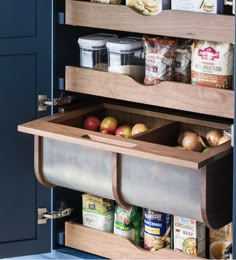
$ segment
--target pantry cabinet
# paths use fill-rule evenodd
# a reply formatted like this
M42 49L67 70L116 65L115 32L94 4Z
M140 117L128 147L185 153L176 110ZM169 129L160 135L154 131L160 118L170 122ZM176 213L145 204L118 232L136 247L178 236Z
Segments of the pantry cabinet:
M147 87L137 82L128 76L79 68L78 36L107 31L119 34L149 34L234 43L234 16L202 14L167 10L153 17L142 16L125 6L100 4L74 0L33 0L14 1L5 0L0 3L0 22L6 26L0 29L0 66L3 72L0 81L2 86L8 87L1 92L2 108L0 113L4 127L2 132L4 149L0 160L3 167L1 175L1 202L6 214L1 216L0 257L6 257L47 252L51 250L51 236L53 243L52 248L57 249L63 245L108 258L189 258L189 256L165 249L155 252L149 252L135 246L127 240L113 235L83 227L80 221L69 218L54 221L52 232L49 220L46 224L38 224L38 209L57 210L63 201L75 209L81 219L81 192L87 192L113 199L126 207L132 205L145 206L172 214L179 214L194 218L205 223L209 227L218 228L230 222L232 218L233 174L233 150L229 142L208 153L202 154L178 150L173 147L174 142L181 130L191 127L200 134L205 134L208 129L215 128L228 131L233 123L235 107L233 90L207 88L172 82L163 82L156 86ZM132 123L140 119L149 126L150 131L128 140L82 129L82 122L85 116L92 113L102 116L113 115L121 120L128 120ZM63 95L76 96L76 100L70 105L38 112L38 95L47 95L48 99ZM97 237L97 243L93 243L93 237ZM108 246L103 249L104 242Z

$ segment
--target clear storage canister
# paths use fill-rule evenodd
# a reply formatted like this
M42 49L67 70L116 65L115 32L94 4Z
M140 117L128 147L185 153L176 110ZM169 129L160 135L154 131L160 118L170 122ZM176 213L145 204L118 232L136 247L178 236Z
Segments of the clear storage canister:
M142 40L141 38L133 37L126 37L122 38L109 40L107 43L108 55L108 71L111 72L129 75L133 78L138 81L143 82L145 71L145 63L143 47Z
M107 71L107 52L106 45L107 41L113 38L117 38L117 35L112 34L96 33L98 34L94 34L86 36L81 37L78 39L78 43L80 48L80 67L89 68L91 68L97 70Z

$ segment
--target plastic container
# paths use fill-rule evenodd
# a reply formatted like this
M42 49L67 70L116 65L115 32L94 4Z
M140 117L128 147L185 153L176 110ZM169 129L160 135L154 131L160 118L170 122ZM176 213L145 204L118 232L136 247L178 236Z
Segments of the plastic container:
M126 5L143 14L144 15L155 15L163 11L164 10L170 9L171 3L171 1L169 0L126 0Z
M91 35L90 35L78 38L78 42L80 49L80 67L96 69L97 70L107 71L107 52L106 45L107 41L111 39L112 38L116 38L119 36L112 34L108 34L99 33Z
M211 13L218 14L222 14L224 11L224 1L222 0L204 0L206 1L200 0L172 0L171 3L171 9L174 10L191 11L196 12Z
M145 63L143 46L141 38L131 37L123 37L125 38L115 39L109 40L106 45L108 50L108 71L110 72L124 74L129 75L133 78L138 81L143 81L144 77L145 69Z

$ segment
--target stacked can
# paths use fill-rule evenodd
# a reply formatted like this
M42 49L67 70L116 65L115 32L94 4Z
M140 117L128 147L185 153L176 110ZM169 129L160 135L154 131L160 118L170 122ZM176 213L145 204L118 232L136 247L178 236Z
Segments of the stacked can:
M170 235L171 225L170 216L171 215L156 211L144 208L144 248L148 250L155 251L164 247L166 247L170 246Z

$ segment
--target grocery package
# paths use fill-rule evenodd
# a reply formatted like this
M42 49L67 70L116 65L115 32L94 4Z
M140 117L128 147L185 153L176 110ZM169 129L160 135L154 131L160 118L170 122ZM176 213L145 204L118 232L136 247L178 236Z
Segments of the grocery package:
M209 250L210 258L213 259L225 259L224 257L227 253L225 249L231 245L232 241L232 223L229 224L217 230L211 229L209 231Z
M107 71L107 52L106 43L109 39L118 37L116 36L118 35L100 33L94 34L86 36L81 37L78 39L78 43L80 48L80 67L89 68L91 68L97 70Z
M133 37L123 37L125 38L113 39L109 40L106 45L108 52L108 71L111 72L129 75L136 80L141 82L144 78L145 67L144 66L145 64L143 46L141 38Z
M140 226L141 218L142 212L141 214L141 209L135 206L134 206L129 209L125 209L121 207L118 205L115 206L114 227L114 234L124 237L135 243L139 245L140 243Z
M155 15L166 9L170 9L170 4L171 0L126 0L126 5L129 6L135 10L145 15Z
M191 80L193 85L197 85L227 89L232 89L233 71L233 44L213 42L209 41L200 40L194 42L192 48Z
M173 80L174 75L173 70L175 60L176 40L169 39L153 38L146 37L143 37L143 41L145 53L145 74L144 85L155 85L165 80L169 81Z
M195 12L212 13L217 14L215 13L222 14L224 10L224 1L220 0L172 0L171 3L171 9L174 10L192 11Z
M196 220L184 217L178 216L174 216L173 221L173 249L176 251L182 252L191 255L196 256L205 257L206 253L206 228L204 224L196 221Z
M123 0L90 0L90 2L96 3L111 4L119 4L117 5L122 4L123 4Z
M155 251L164 247L170 247L170 239L171 223L170 216L171 215L156 211L144 208L144 248L148 250Z
M82 196L83 210L82 214L83 216L83 225L89 227L108 232L113 232L114 209L114 206L113 201L108 199L87 194L83 194Z
M190 46L191 41L187 40L185 41L179 41L176 48L175 55L174 73L174 77L173 80L177 82L190 83L191 81L191 44Z

